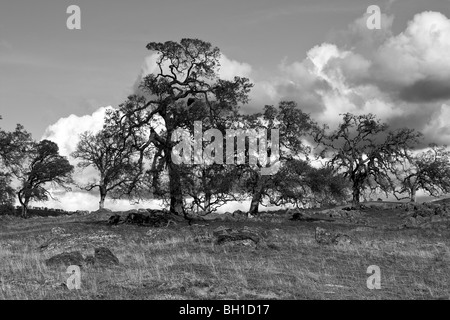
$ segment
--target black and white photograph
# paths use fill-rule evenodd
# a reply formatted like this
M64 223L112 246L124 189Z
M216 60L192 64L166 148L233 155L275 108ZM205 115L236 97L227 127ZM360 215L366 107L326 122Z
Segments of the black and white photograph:
M168 317L229 318L236 316L276 318L283 305L298 312L305 300L450 300L450 50L450 0L128 0L0 0L0 300L151 300L147 306Z

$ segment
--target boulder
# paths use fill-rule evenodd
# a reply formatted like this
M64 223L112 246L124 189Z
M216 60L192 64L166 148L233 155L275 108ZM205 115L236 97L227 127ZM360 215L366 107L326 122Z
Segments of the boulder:
M107 266L113 265L117 265L119 264L119 260L111 251L111 250L105 247L98 247L100 248L95 248L94 259L94 265Z
M108 219L108 224L115 225L116 225L120 222L121 216L117 214L113 215Z
M125 220L125 223L130 224L138 224L138 225L146 223L148 220L148 216L145 215L140 213L129 213Z
M262 240L262 236L259 230L247 227L242 228L244 229L237 230L225 227L221 227L214 229L213 234L216 238L216 244L221 245L227 243L236 243L238 242L248 246L249 241L254 243L256 245Z
M54 256L46 260L45 263L48 266L60 266L62 265L67 267L73 265L83 266L84 260L82 255L79 251L75 251L73 252L64 252L60 254Z
M233 216L245 216L248 215L244 212L240 210L236 210L233 212Z
M247 212L246 212L239 210L235 210L232 214L232 218L235 220L244 220L248 218L248 216Z

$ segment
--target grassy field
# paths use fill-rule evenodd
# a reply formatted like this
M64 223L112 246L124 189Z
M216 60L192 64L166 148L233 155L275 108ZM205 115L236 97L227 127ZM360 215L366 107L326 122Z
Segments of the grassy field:
M289 215L275 214L244 221L207 221L189 226L186 221L164 228L153 228L130 225L109 226L105 222L106 216L93 216L36 217L25 220L16 217L0 216L0 299L448 299L450 295L450 227L400 230L394 227L401 223L400 210L365 210L365 226L343 221L289 221ZM83 255L92 254L95 246L106 246L120 259L120 265L106 268L90 267L81 268L81 290L69 290L63 285L68 277L64 268L48 268L43 261L53 255L65 251L81 251ZM239 228L246 226L259 229L267 234L265 245L252 246L238 245L217 245L211 235L213 230L220 226ZM318 244L315 240L315 230L318 226L350 235L355 240L351 244L339 246ZM368 290L366 282L369 276L366 269L372 265L380 266L381 273L381 289ZM51 231L56 227L65 228L67 236L54 235Z

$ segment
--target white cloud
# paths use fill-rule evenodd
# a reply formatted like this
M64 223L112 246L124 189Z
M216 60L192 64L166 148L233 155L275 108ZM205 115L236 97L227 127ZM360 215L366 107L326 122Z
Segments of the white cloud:
M447 143L449 137L448 130L450 119L446 111L450 101L450 24L450 20L439 12L423 12L415 16L409 23L404 32L394 36L391 31L393 16L382 16L384 31L372 35L365 25L365 15L358 19L350 26L345 45L339 46L332 43L324 43L311 48L303 60L290 63L282 62L279 68L279 73L268 80L256 81L252 96L258 104L259 109L265 104L276 104L281 100L294 100L305 111L310 113L316 119L333 127L341 120L340 113L350 112L355 114L372 113L395 128L401 126L409 126L425 133L425 142ZM361 45L363 38L373 37Z
M95 133L101 130L103 126L106 110L113 108L109 106L107 107L102 107L97 110L91 115L77 116L73 114L67 117L59 119L57 122L46 128L41 140L46 139L55 142L59 147L59 151L61 155L68 157L71 164L75 166L74 181L79 185L84 185L90 181L98 179L98 173L92 166L82 170L76 167L78 161L70 156L71 153L76 150L76 147L79 141L79 135L87 131L91 131Z
M415 15L414 20L410 21L406 30L398 35L387 40L378 50L376 54L376 60L377 64L374 69L378 77L386 81L390 81L403 86L410 85L419 80L430 78L448 78L450 70L450 33L450 20L445 16L438 12L424 12L419 14Z
M245 77L250 78L252 72L252 68L249 64L245 63L238 62L238 61L227 58L226 56L222 54L219 60L220 65L219 72L219 78L226 80L233 80L235 76Z
M112 109L111 105L107 107L102 107L97 110L91 115L77 116L73 114L67 117L59 119L57 122L46 128L41 140L45 139L50 140L58 144L60 150L60 154L64 156L69 156L76 148L76 146L79 141L79 135L86 131L98 132L102 129L104 122L104 117L107 109Z

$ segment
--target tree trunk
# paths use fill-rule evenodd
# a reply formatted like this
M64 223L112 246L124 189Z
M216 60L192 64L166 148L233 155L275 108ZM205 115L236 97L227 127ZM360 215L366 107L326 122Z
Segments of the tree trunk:
M266 180L267 180L267 176L259 176L257 184L253 194L251 202L250 209L248 213L250 215L254 215L258 214L260 201L261 202L264 189Z
M416 187L412 186L414 187L411 187L410 192L410 202L416 202L416 191L417 191Z
M183 199L181 187L181 181L178 169L174 163L170 162L168 164L169 178L170 200L170 212L176 215L180 215L180 216L184 215L183 204Z
M359 185L355 185L353 186L352 199L352 204L355 206L359 205L360 201L360 189Z
M258 213L259 209L259 204L262 198L261 193L258 192L254 194L252 198L250 207L249 214L254 215L255 215Z
M105 186L101 186L99 187L100 191L100 194L99 209L100 210L104 209L104 204L106 196L107 193L106 188Z
M207 214L211 212L211 194L207 192L205 194L205 204L204 206L205 210L205 214Z
M24 202L22 202L22 217L26 219L27 217L28 219L28 210L29 198L27 197L26 196Z

